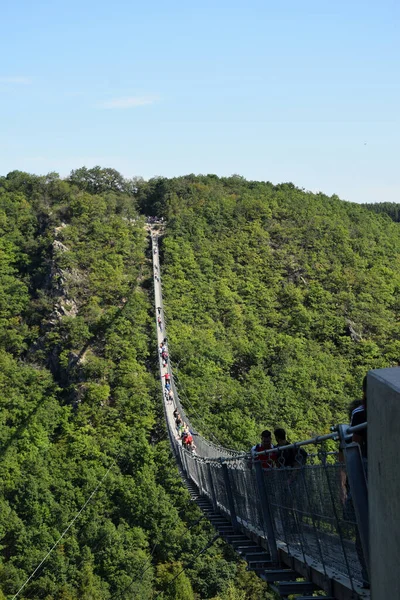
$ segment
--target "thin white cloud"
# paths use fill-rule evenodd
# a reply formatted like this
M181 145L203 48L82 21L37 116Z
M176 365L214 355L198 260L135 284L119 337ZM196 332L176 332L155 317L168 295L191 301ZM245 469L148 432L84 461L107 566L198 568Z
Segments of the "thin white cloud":
M98 105L98 108L107 109L126 109L133 108L146 105L153 104L157 99L156 97L145 96L143 97L126 97L116 98Z
M19 76L0 76L0 83L13 84L18 84L27 85L32 83L32 79L31 77Z

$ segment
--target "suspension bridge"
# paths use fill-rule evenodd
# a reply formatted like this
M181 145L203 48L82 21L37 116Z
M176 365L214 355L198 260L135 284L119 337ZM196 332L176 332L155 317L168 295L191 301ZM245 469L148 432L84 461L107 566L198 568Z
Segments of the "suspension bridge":
M164 401L164 409L170 443L183 479L193 498L219 534L248 564L248 568L254 571L283 599L295 595L297 600L308 600L322 595L327 600L361 600L370 598L367 583L369 579L368 502L366 475L358 445L351 442L351 434L367 424L352 429L343 424L329 434L298 442L285 448L298 451L299 465L294 468L281 463L268 466L268 459L257 460L249 454L224 448L216 441L208 440L197 432L181 403L171 364L170 356L166 368L160 355L160 377L165 399L165 375L169 378L173 394L173 402ZM166 335L163 305L157 231L151 228L154 286L158 344L162 343ZM195 451L190 451L184 447L178 434L174 414L175 408L189 427L195 441ZM300 448L306 449L308 456L306 463L301 459ZM266 456L274 451L265 451Z

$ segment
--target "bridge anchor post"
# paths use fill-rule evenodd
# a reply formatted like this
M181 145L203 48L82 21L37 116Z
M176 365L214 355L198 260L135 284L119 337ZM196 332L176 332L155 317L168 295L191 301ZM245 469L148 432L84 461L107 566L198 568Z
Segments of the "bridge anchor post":
M366 475L359 445L353 442L349 443L346 442L347 425L340 425L338 429L340 441L340 448L343 452L350 491L355 514L359 537L361 544L365 565L362 565L366 570L370 579L369 540L369 529L368 488Z

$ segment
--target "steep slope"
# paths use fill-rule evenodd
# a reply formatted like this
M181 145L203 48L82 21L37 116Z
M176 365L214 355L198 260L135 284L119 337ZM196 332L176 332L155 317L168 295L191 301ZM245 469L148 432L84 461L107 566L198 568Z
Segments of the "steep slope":
M160 409L160 393L155 373L156 357L148 250L144 221L137 212L131 184L111 170L80 169L64 182L55 174L40 178L16 171L0 179L0 364L1 405L0 516L1 559L0 564L0 597L12 598L107 474L91 502L19 597L56 599L151 598L160 591L163 598L213 598L232 583L246 589L246 598L261 598L263 586L243 570L221 542L215 545L180 577L179 594L168 583L213 536L209 525L197 521L200 515L181 486L176 468L171 460Z
M225 444L246 447L255 442L264 427L284 426L292 439L324 432L334 423L348 420L348 403L361 395L361 381L367 369L396 365L400 357L399 298L400 274L400 232L398 225L358 205L342 202L340 198L308 193L288 184L274 186L270 183L248 182L238 177L220 179L215 176L188 176L171 180L157 179L142 185L138 195L141 205L166 217L167 227L162 247L163 281L171 350L177 365L177 374L188 399L188 410L202 415L196 423L205 434L211 429Z

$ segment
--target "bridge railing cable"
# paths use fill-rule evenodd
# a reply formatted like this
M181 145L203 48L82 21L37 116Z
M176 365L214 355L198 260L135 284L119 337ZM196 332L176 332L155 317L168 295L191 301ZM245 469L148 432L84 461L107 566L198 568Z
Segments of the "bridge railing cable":
M325 576L347 580L349 588L353 588L366 580L366 567L353 500L350 490L345 463L338 461L339 454L322 450L317 454L312 455L311 463L297 467L273 466L261 469L265 496L263 496L256 475L257 462L250 455L223 459L205 459L180 448L178 452L189 478L198 486L200 492L208 497L217 510L231 518L232 514L223 466L228 470L230 491L234 504L234 517L241 528L264 539L272 554L267 524L260 506L267 500L275 540L290 555L309 565L318 563Z

